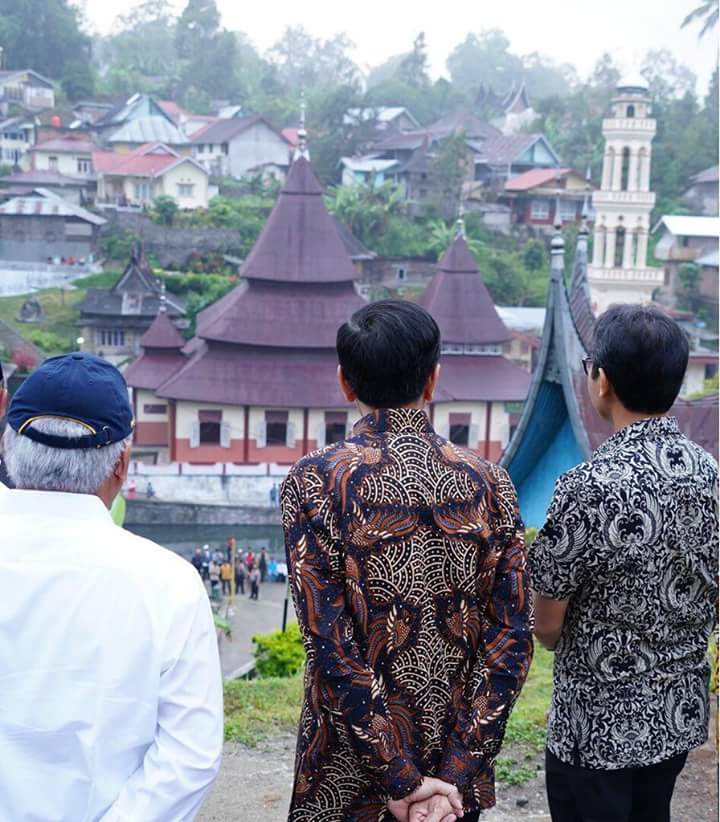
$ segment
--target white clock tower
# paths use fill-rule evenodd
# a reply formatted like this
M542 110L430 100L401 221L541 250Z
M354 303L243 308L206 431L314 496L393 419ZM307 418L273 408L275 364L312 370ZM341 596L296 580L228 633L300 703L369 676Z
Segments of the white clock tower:
M652 117L647 83L639 76L621 81L612 102L612 116L603 120L605 147L601 188L592 195L595 215L593 256L587 272L594 309L598 314L614 303L650 302L654 290L664 285L664 271L646 266L650 214L655 202L655 194L650 191L651 144L656 131L656 122Z

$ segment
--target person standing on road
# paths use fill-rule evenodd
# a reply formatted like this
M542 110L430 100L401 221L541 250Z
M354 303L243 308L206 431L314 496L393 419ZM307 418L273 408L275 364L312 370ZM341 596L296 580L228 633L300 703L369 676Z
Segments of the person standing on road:
M249 574L251 572L255 563L255 556L252 550L253 549L249 549L245 557L245 562Z
M546 780L552 822L669 822L672 793L689 751L707 740L709 712L707 646L718 617L718 469L714 459L680 432L676 418L667 415L681 388L688 363L688 341L679 326L666 315L651 307L624 305L611 307L597 321L592 354L584 362L589 396L595 409L616 431L591 457L559 478L545 524L529 552L535 602L537 639L555 653L553 694L547 735Z
M514 488L505 470L443 439L434 430L424 406L432 400L439 374L440 332L433 318L416 304L400 300L375 302L360 309L338 332L339 383L346 400L355 403L362 416L348 440L330 445L301 459L288 473L282 489L282 516L293 600L307 653L304 697L289 822L321 819L326 822L402 820L421 818L428 822L460 818L477 822L480 810L494 805L494 766L509 715L527 674L533 650L524 533Z
M267 575L268 565L267 552L264 547L261 551L258 563L259 568L261 577L261 583L265 583Z
M249 575L249 580L251 587L250 599L258 600L261 576L257 563L254 563Z
M209 545L205 544L203 547L203 561L202 565L203 571L203 577L204 581L209 581L209 570L212 559L210 553Z
M221 567L214 557L210 561L209 569L210 595L213 600L219 600L221 595L220 589Z
M242 558L238 557L235 562L235 579L236 591L243 595L245 592L245 580L246 570L244 562Z
M5 386L5 380L1 361L0 363L0 436L1 438L4 430L5 415L7 400L7 390ZM2 455L2 449L0 446L0 491L9 486L10 482L5 466Z
M229 560L225 559L224 560L221 565L220 572L221 572L222 594L226 596L230 596L232 591L233 567Z
M203 578L203 571L204 561L202 551L198 546L191 560L191 563L195 568L198 572L201 578Z
M89 354L79 353L48 359L28 377L12 398L2 442L7 468L16 490L0 490L0 533L6 550L0 552L0 669L2 676L0 707L0 820L53 820L57 822L194 819L219 768L223 737L222 687L216 633L203 583L188 562L178 555L115 525L108 511L127 477L134 423L125 380L109 362Z

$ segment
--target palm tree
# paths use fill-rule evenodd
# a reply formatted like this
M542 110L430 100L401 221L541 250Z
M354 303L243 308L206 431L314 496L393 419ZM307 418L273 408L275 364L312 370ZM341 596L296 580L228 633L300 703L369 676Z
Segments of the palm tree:
M698 6L684 18L680 28L685 27L696 21L703 21L698 37L701 38L710 31L717 25L720 14L720 0L702 0L699 6Z

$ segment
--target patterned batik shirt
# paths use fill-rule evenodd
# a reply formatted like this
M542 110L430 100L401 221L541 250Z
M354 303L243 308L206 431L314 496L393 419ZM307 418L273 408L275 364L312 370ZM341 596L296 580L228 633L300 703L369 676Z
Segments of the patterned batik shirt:
M585 462L559 478L545 524L529 552L533 588L544 597L569 601L564 628L555 652L554 685L547 740L548 749L564 762L591 768L612 769L655 764L705 742L708 725L708 639L717 619L718 529L717 465L707 453L680 433L675 417L642 420L614 434Z
M523 532L514 488L505 471L439 438L422 410L380 410L358 422L350 439L310 454L294 466L282 488L282 509L292 593L306 649L305 692L300 724L290 822L373 822L392 819L385 806L389 798L401 799L418 787L423 775L434 775L460 787L468 809L494 805L494 761L500 747L508 715L524 681L532 655L529 590Z

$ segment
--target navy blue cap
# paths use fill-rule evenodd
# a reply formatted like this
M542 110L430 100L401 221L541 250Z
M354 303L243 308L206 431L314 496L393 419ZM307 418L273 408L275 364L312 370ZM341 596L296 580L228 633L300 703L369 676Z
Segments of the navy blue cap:
M7 422L17 433L53 448L74 449L101 447L123 440L133 432L134 422L126 382L118 370L106 360L89 353L79 352L47 359L24 381L13 397L7 413ZM80 424L87 429L88 435L69 438L42 433L31 427L31 422L46 418L62 419Z

